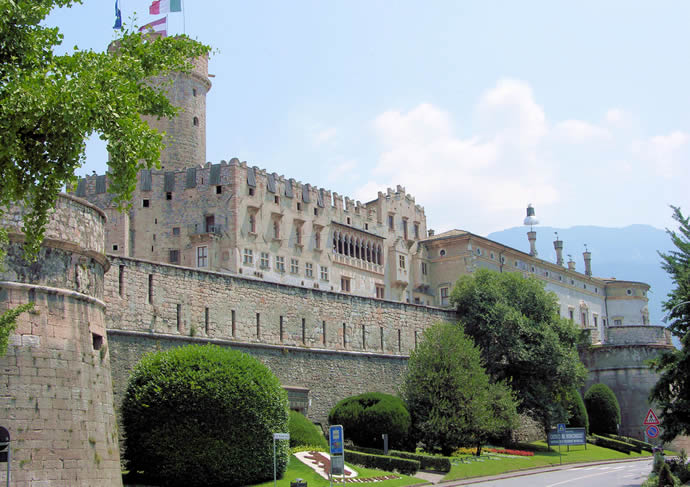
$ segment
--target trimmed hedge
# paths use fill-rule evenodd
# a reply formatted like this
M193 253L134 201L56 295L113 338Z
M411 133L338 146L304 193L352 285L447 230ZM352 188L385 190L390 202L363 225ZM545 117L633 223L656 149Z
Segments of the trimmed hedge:
M585 395L584 400L589 418L590 430L591 434L602 434L604 433L617 434L617 426L621 421L621 415L618 401L613 391L607 385L598 383L591 386Z
M419 461L421 470L429 470L441 472L449 472L451 467L450 459L448 457L420 454L396 450L389 450L389 456L406 459ZM350 450L368 454L378 455L380 456L384 455L383 450L372 448L354 446L350 446Z
M256 359L239 351L208 345L191 345L147 354L132 370L121 409L125 435L125 458L132 473L142 472L140 483L178 487L242 486L264 482L273 478L273 433L288 431L288 402L286 393L273 373ZM282 477L289 459L289 443L277 442L277 473Z
M401 399L392 395L376 392L372 392L346 398L338 402L330 412L328 419L330 425L338 424L343 426L345 437L357 445L367 447L383 447L382 434L388 434L390 447L403 447L411 422L409 412Z
M391 472L395 470L405 475L414 475L420 468L420 462L415 460L409 460L390 456L376 455L358 452L351 450L345 450L345 458L346 462L368 468L373 468Z
M578 427L585 428L586 435L589 431L589 418L585 404L580 394L577 389L573 389L569 396L568 407L568 411L570 414L570 418L566 426L570 428L573 427Z
M290 447L303 446L309 446L320 447L325 449L328 447L328 443L321 430L307 418L297 411L290 411L289 416L289 423L288 425L290 437Z
M653 445L649 443L633 438L620 436L609 434L602 435L603 436L628 443L629 443L638 447L642 450L647 451L651 453L653 452Z
M598 446L615 450L624 453L629 454L632 452L641 453L642 449L639 447L632 444L617 440L597 435L592 435L588 438L588 442L589 442Z

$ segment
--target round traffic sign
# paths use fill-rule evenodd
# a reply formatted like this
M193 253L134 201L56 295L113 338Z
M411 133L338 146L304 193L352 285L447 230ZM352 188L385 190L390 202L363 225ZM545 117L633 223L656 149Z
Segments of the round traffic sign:
M659 427L655 425L651 425L647 427L646 432L648 437L652 438L656 438L659 434Z

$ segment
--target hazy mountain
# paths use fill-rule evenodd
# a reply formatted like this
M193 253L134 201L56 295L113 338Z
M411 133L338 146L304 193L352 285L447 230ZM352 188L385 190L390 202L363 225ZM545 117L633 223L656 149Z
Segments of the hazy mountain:
M582 254L585 249L585 243L592 254L592 272L595 277L609 278L613 277L623 280L641 281L650 284L649 303L650 323L661 324L661 320L665 314L662 310L661 304L666 298L672 287L672 282L661 266L658 251L666 252L674 248L666 232L648 225L632 225L621 228L616 228L589 226L577 226L565 229L539 226L534 228L537 232L537 249L539 258L553 262L557 261L554 247L555 231L564 243L564 261L568 261L568 254L572 255L578 272L584 272L584 262ZM527 237L528 227L517 227L489 234L487 238L522 251L529 252L529 243Z

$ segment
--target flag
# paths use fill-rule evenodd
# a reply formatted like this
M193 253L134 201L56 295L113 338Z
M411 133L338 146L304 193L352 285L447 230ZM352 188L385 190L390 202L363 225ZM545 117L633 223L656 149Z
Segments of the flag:
M149 8L149 14L156 15L164 13L177 12L182 12L182 7L181 0L154 0Z
M115 13L116 17L115 22L113 29L122 29L122 22L121 11L119 7L119 0L115 0Z
M151 32L160 33L163 37L167 36L167 16L149 23L139 28L139 32L144 32L146 33Z

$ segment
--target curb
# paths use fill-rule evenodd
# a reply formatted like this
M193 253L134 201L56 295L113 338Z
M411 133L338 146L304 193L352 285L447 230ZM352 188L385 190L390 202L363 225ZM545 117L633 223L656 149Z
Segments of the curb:
M519 470L491 476L466 478L433 484L435 486L446 487L450 487L466 485L483 482L519 477L568 469L590 466L637 462L642 461L653 460L653 457L640 457L632 459L612 460L592 462L576 463L569 463L561 465L554 465L546 467L538 467L530 469Z

